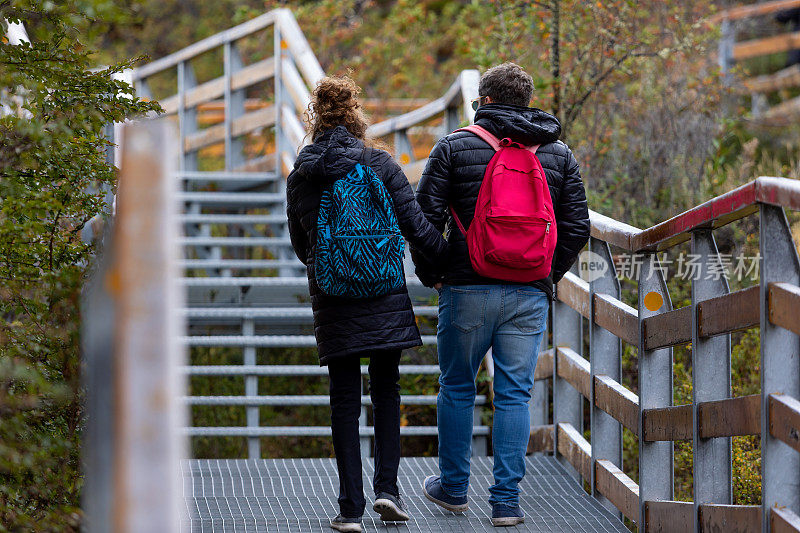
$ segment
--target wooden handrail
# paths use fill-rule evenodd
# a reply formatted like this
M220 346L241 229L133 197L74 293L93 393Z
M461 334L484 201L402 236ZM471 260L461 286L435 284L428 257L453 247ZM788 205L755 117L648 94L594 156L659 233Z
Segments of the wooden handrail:
M724 20L738 20L740 19L766 15L796 7L800 7L800 0L774 0L755 4L738 6L720 12L707 19L712 22L720 22Z
M442 97L436 99L421 107L407 113L371 125L367 131L367 135L374 138L382 137L398 131L402 131L428 120L457 103L463 105L467 113L467 120L471 123L474 113L468 103L468 99L463 90L474 87L476 91L479 74L477 70L463 70Z
M795 49L800 48L800 32L793 32L773 36L735 43L733 47L732 58L735 60L740 60L772 54L790 51Z
M753 181L686 211L666 221L647 229L641 230L591 211L592 236L610 243L624 250L633 252L663 250L689 240L691 229L710 226L718 228L756 212L759 203L774 205L794 210L800 210L800 180L771 177L760 177Z
M278 10L272 10L264 14L234 27L199 41L174 53L161 58L139 67L134 68L132 74L134 81L142 80L165 70L176 67L179 63L187 61L226 43L238 40L273 25L277 18Z

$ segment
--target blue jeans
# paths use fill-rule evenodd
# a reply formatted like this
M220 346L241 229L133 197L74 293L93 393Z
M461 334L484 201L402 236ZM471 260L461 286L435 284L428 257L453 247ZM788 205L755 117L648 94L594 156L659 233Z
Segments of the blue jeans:
M438 401L439 461L443 489L452 496L465 496L468 492L476 379L480 364L491 346L495 370L494 385L494 414L492 438L494 459L494 484L490 489L490 502L518 505L519 484L525 473L525 458L530 431L528 404L534 383L534 372L542 336L545 331L549 301L548 296L537 288L521 285L483 285L479 286L443 286L439 292L438 353L441 371Z

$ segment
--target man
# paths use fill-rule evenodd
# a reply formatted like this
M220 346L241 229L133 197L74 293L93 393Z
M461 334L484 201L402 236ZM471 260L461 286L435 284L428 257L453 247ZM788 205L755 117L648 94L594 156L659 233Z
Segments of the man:
M525 472L525 456L530 430L528 407L541 338L546 330L546 319L554 284L567 272L588 240L590 228L585 192L577 163L569 148L558 139L562 129L556 117L528 106L534 90L532 77L516 64L506 63L489 69L481 78L474 122L499 139L508 138L524 146L540 145L536 154L544 170L556 220L557 242L550 276L523 285L479 276L472 267L464 234L454 226L451 207L466 229L472 222L485 169L496 152L488 143L472 132L458 131L441 139L433 149L417 190L417 199L426 217L441 232L448 225L449 255L445 265L418 264L418 276L428 285L436 285L439 291L438 353L441 370L438 413L440 475L426 478L423 489L427 498L453 513L468 509L468 488L476 372L491 346L495 364L493 442L495 484L490 488L493 525L510 526L524 522L524 514L519 505L519 484Z

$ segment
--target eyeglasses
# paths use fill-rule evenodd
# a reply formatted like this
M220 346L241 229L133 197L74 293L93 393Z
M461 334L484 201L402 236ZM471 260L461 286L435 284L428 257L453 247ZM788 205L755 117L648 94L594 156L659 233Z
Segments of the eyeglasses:
M471 104L473 111L477 111L480 106L484 104L483 100L487 97L485 96L480 96L476 98L471 100Z

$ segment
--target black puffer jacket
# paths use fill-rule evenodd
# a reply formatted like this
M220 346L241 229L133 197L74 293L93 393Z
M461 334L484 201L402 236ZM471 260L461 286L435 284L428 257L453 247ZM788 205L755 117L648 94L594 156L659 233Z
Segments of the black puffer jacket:
M302 149L288 178L287 185L288 219L292 245L299 259L306 265L314 317L315 331L321 364L326 364L332 358L350 354L369 356L374 350L389 349L402 349L420 345L421 340L406 287L384 296L366 299L352 299L330 296L322 293L315 280L314 261L317 237L316 227L322 189L337 179L343 177L359 162L372 168L383 182L392 198L400 229L407 241L423 254L427 261L435 262L445 255L447 245L442 236L425 218L414 198L414 194L403 172L387 152L364 147L363 142L353 136L343 127L339 126L322 134L314 143Z
M555 210L558 240L551 273L548 278L530 283L553 295L553 285L568 271L589 237L590 226L585 192L576 160L567 145L558 140L561 130L560 124L554 116L537 109L501 104L487 104L479 108L475 116L475 123L483 127L499 138L507 137L526 146L540 144L537 155L545 172ZM417 199L426 216L438 230L443 231L447 222L450 247L448 259L439 267L419 261L417 273L425 284L440 282L456 285L503 283L501 281L480 277L472 268L465 239L453 222L447 206L453 205L464 226L468 228L474 215L477 198L486 167L495 152L486 142L470 132L455 132L441 139L433 149L417 190Z

